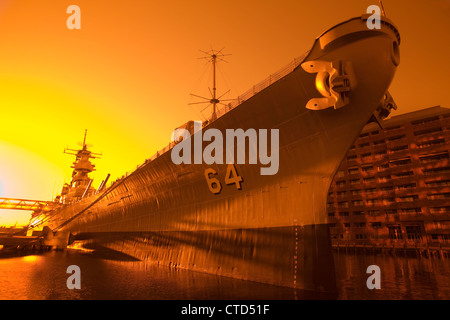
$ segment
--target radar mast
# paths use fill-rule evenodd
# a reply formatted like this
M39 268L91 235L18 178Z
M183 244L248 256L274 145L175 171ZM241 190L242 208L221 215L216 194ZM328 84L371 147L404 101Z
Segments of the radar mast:
M197 95L191 93L190 95L202 99L206 101L189 103L188 105L205 104L209 104L205 108L200 111L202 111L212 105L212 115L210 120L213 121L217 118L217 105L220 104L226 106L222 101L230 101L235 99L220 100L222 97L230 91L230 90L227 91L218 97L217 98L216 77L216 66L218 61L228 62L222 58L232 54L226 54L222 53L223 47L221 50L217 51L213 49L209 51L205 51L199 50L206 55L197 59L204 59L212 64L212 92L210 88L209 89L211 96L210 98L205 97Z

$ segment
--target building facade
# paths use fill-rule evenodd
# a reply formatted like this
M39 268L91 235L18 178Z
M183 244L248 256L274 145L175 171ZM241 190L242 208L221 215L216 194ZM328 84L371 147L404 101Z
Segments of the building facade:
M450 109L438 106L393 117L382 122L383 129L374 123L368 124L347 154L336 174L329 191L327 207L331 237L335 246L363 245L376 246L440 247L450 248Z

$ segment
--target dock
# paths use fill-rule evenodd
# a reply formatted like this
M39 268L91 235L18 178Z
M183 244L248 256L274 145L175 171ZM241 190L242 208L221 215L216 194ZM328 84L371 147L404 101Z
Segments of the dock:
M45 248L42 245L42 237L36 236L22 236L4 235L0 235L0 245L2 248L2 250L14 249L19 250L31 250Z

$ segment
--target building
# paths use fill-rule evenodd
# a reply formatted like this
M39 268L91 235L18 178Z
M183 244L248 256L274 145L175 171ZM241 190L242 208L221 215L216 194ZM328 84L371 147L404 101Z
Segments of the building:
M375 123L368 124L349 151L337 172L330 188L327 203L327 209L332 240L334 246L390 246L395 247L450 248L450 109L438 106L393 117L382 122L383 130Z

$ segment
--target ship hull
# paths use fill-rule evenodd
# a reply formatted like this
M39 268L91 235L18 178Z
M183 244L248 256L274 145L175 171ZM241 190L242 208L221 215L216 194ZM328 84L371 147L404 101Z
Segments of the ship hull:
M228 164L173 164L169 151L142 166L130 175L102 193L57 210L46 224L62 233L69 232L95 248L106 247L148 262L306 290L333 293L336 289L331 243L327 223L326 200L329 187L335 173L346 153L377 107L389 87L395 73L398 38L392 25L383 24L383 29L376 31L368 30L363 19L353 19L331 29L318 38L304 61L351 61L358 85L351 92L349 104L339 109L311 110L304 108L310 99L320 97L315 84L316 75L307 72L300 67L220 117L202 130L214 128L223 132L227 129L279 129L279 171L274 175L260 175L261 164L234 164L237 174L243 179L240 188L224 183ZM206 169L213 169L223 188L216 195L210 191L205 176Z
M336 291L332 257L329 239L329 231L327 225L318 225L300 226L295 225L288 227L192 231L127 232L97 233L83 233L78 235L78 240L82 240L86 248L93 249L100 252L105 249L109 252L113 250L128 255L132 258L175 268L186 269L240 279L254 281L305 290L323 293L323 297L329 298L333 297ZM121 260L129 258L121 256Z

